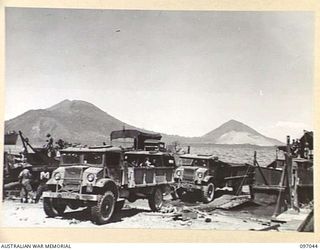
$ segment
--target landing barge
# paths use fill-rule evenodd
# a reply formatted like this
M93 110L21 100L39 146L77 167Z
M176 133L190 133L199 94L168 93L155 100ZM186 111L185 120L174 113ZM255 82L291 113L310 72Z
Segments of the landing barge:
M253 189L256 201L264 203L262 202L276 203L276 207L274 213L275 217L288 208L292 208L298 210L302 205L310 203L313 199L313 132L309 131L304 131L304 135L300 139L292 140L287 135L287 145L277 147L277 152L283 152L284 158L282 159L277 157L274 161L265 167L260 167L255 157L254 164L257 170L255 176L255 184L253 185Z

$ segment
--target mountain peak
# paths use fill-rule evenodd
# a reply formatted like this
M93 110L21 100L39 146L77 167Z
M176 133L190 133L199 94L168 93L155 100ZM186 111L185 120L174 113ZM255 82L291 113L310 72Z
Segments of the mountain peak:
M210 136L208 137L214 136L217 134L225 133L228 132L232 131L241 132L246 132L251 133L256 135L260 135L257 131L248 126L241 122L232 119L224 123L220 126L214 130L206 134L205 136Z
M224 123L223 125L226 125L228 124L231 125L229 124L234 125L245 125L245 124L234 119L230 119L230 120Z
M55 110L69 106L70 106L70 105L72 101L68 100L70 99L66 99L62 101L46 109L50 111L51 111Z
M73 102L71 100L67 99L64 100L59 103L55 105L57 105L65 103L68 103Z
M80 106L92 107L97 107L92 104L91 103L80 100L72 100L66 99L52 106L47 109L49 111L64 110L66 111L71 109L76 108Z
M281 142L271 138L266 137L261 134L255 130L243 123L232 119L222 124L222 125L217 128L206 134L202 137L204 140L219 144L252 144L264 146L269 146L274 145L281 144Z
M72 100L66 99L46 109L36 110L32 112L27 112L13 119L5 122L6 130L20 130L34 142L42 142L48 132L56 137L67 141L91 144L101 143L107 140L111 131L121 129L124 125L128 128L134 128L130 125L118 120L94 105L85 101L77 100Z

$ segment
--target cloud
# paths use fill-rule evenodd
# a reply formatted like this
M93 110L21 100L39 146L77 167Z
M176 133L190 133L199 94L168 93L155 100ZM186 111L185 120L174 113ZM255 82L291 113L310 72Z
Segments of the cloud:
M288 134L292 139L296 138L300 138L303 134L304 129L305 130L313 130L313 129L312 125L301 122L287 121L279 121L272 125L265 128L261 128L262 135L263 134L273 138L277 138L279 140L285 143L286 137Z
M306 129L310 127L311 127L311 126L301 122L282 121L278 121L275 125L274 127L277 128L284 128L301 129Z

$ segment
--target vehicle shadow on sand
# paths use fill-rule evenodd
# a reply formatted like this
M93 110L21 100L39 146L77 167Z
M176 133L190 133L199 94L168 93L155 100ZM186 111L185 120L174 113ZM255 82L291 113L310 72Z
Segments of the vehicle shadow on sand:
M109 223L109 224L112 223L123 221L124 218L129 218L134 216L142 212L151 212L151 210L138 208L125 208L119 211L116 211L113 215Z
M181 199L171 200L167 201L167 203L171 204L171 205L179 207L180 206L199 206L202 204L203 204L200 197L199 198L199 194L194 192L195 193L190 192L183 194L183 195ZM216 199L222 196L223 195L229 194L233 194L233 191L223 190L216 190L215 193L214 198Z
M91 212L89 208L73 211L69 211L65 212L63 216L59 217L59 219L65 220L69 220L71 225L72 224L76 224L82 222L90 222L91 220ZM147 209L133 208L123 208L123 209L119 211L115 211L112 217L108 223L109 224L123 221L124 218L129 218L134 216L142 212L149 212L151 211Z

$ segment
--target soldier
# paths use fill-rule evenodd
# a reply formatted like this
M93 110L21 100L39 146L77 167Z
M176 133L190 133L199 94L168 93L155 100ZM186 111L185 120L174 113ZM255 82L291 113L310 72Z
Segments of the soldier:
M132 166L134 167L138 166L138 164L136 160L133 160L131 163Z
M47 190L47 186L46 183L49 179L50 177L50 173L48 171L46 166L45 166L43 171L41 171L40 176L40 183L37 189L37 191L35 199L35 203L38 203L43 192Z
M143 163L140 164L140 167L149 167L151 164L151 162L150 162L148 157L146 157Z
M49 138L46 140L47 144L45 146L46 150L47 148L47 153L48 157L55 157L56 155L55 150L53 146L53 141L54 141L50 134L46 134L48 135L45 137Z
M151 166L156 167L158 166L157 161L158 160L154 159L153 158Z
M20 173L18 177L21 185L21 189L20 194L21 203L28 203L28 201L29 195L32 201L31 190L32 192L31 182L32 176L30 170L29 170L27 165L24 165L23 169Z
M303 154L303 158L309 159L310 150L309 145L308 141L307 143L306 141Z

